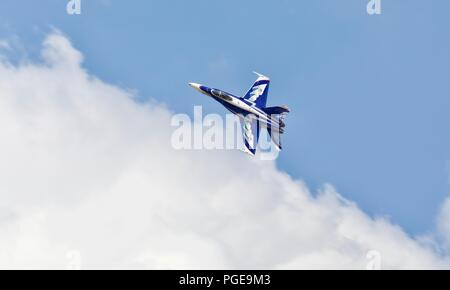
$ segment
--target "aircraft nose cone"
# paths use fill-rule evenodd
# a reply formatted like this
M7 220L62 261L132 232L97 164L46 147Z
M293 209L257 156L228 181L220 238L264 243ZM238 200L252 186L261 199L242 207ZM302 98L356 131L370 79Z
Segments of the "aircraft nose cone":
M191 83L193 82L189 83L189 87L190 86L197 90L197 91L202 93L205 94L205 93L201 88L202 85L195 83Z
M200 84L190 82L189 85L190 86L198 90L199 88L200 90Z

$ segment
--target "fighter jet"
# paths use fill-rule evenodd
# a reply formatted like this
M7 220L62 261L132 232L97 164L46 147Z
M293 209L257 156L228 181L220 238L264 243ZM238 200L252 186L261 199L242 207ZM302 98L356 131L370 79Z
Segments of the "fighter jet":
M189 83L189 85L201 93L211 97L223 105L227 109L234 114L241 118L243 127L243 136L245 148L242 150L251 155L255 156L261 128L266 128L275 146L280 150L282 149L280 139L280 135L284 133L285 125L284 118L290 111L287 106L266 107L267 98L269 89L270 79L264 75L254 72L258 77L248 92L243 97L239 97L221 90L212 88L196 83Z

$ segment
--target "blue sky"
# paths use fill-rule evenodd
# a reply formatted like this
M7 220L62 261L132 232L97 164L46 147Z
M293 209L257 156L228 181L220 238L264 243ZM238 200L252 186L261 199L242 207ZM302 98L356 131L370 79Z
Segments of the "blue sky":
M175 112L192 113L193 105L203 105L205 113L226 112L219 105L189 89L187 81L200 82L242 95L254 80L253 69L270 76L272 81L268 104L288 104L292 111L287 120L288 127L284 142L285 148L277 162L280 168L296 178L303 179L313 189L330 182L347 198L354 201L366 212L374 216L386 215L413 235L431 231L439 208L444 198L449 195L450 141L449 123L450 91L449 87L450 41L448 36L450 3L446 1L382 0L383 12L379 17L366 14L366 0L331 1L210 1L154 1L82 0L82 16L70 16L65 13L66 0L22 1L3 0L0 5L0 38L11 40L16 58L37 58L42 39L54 28L61 29L85 55L85 67L92 73L109 82L138 91L142 99L152 98L164 103Z

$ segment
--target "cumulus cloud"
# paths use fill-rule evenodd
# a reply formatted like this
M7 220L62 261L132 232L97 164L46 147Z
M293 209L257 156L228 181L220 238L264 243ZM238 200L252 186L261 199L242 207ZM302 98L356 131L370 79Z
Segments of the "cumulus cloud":
M448 260L406 234L401 228L382 218L372 219L351 202L344 199L329 184L313 197L304 183L277 169L273 162L253 160L241 152L219 151L175 151L170 145L170 137L173 130L170 126L171 112L157 102L137 103L132 93L100 80L82 69L83 56L61 33L52 33L45 39L42 50L43 62L14 65L2 61L0 67L0 268L62 268L76 264L84 268L137 268L160 269L196 268L231 269L254 268L294 269L315 268L351 268L364 269L374 261L383 268L449 268Z
M444 203L441 210L438 220L438 224L439 230L444 240L445 246L450 249L450 198L448 198Z

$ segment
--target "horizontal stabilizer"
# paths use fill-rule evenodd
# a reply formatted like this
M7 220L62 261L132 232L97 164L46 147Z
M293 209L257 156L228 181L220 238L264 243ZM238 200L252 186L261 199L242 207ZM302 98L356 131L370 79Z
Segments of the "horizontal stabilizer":
M276 107L271 107L263 108L262 110L266 113L270 115L274 115L288 113L290 112L290 109L286 106L274 106Z

